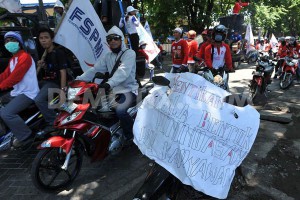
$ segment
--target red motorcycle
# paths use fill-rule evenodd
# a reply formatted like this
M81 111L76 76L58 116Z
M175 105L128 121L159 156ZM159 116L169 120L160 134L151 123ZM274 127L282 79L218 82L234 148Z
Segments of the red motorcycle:
M256 66L256 70L252 73L253 75L252 80L251 80L249 85L250 95L251 100L254 101L257 96L262 94L266 96L268 95L266 94L268 85L271 83L271 75L274 70L274 65L272 61L270 61L268 56L263 56L258 58L258 65Z
M32 164L31 175L34 185L39 189L45 191L55 191L60 190L70 185L79 173L81 168L84 154L91 157L92 161L104 159L108 155L117 153L122 149L123 141L122 130L120 126L119 121L115 113L111 108L111 102L107 100L107 95L102 95L99 91L98 84L79 81L74 81L69 84L67 92L67 98L68 102L63 104L60 108L61 110L54 123L55 128L61 130L57 135L49 138L38 146L39 152L36 156ZM85 102L88 96L96 97L95 101L101 100L99 105L95 106L91 103ZM135 117L139 104L127 110L132 117ZM144 87L140 92L143 97L147 95L149 88Z
M283 89L287 89L292 83L296 76L296 72L298 67L298 55L295 51L293 54L293 56L289 56L285 57L285 59L281 68L279 69L278 74L280 74L280 88Z

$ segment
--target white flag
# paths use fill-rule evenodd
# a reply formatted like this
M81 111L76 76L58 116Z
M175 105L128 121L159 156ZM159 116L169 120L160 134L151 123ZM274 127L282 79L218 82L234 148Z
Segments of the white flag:
M254 43L254 39L251 26L252 25L248 24L247 27L245 38L247 41L247 48L246 52L247 54L250 50L254 50L255 48Z
M0 7L1 7L8 10L9 12L14 13L22 13L22 9L21 7L20 0L0 0Z
M152 39L153 39L153 38L150 27L148 21L146 21L144 27L145 29L148 33Z
M155 43L152 38L141 24L139 24L138 28L137 26L137 30L139 37L139 41L143 41L147 43L146 48L144 49L146 54L149 56L149 62L150 62L159 54L160 50Z
M110 51L108 45L106 41L106 37L107 33L104 28L90 1L86 0L73 0L73 1L67 12L57 33L54 40L57 43L71 50L78 59L80 63L82 70L85 71L94 66L94 65L98 59L103 57L106 53Z
M272 48L272 49L276 48L277 44L278 46L278 41L274 35L273 33L272 36L270 40L270 44Z

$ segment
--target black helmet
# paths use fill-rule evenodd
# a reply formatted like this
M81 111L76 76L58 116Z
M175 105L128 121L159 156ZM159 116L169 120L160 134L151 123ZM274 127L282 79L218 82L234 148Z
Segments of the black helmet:
M215 26L213 30L212 39L216 42L221 42L225 40L227 32L227 28L223 25L220 24L220 25Z

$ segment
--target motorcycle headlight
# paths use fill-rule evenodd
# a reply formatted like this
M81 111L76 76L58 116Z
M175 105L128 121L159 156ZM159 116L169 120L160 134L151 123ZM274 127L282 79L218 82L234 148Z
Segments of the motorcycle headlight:
M214 83L221 84L223 83L223 79L220 75L216 75L214 78Z
M81 113L81 111L77 111L79 112L75 112L71 115L67 117L63 120L61 122L62 126L63 125L72 121L78 117Z
M74 100L77 94L82 88L83 87L80 87L76 88L68 88L68 91L67 100Z

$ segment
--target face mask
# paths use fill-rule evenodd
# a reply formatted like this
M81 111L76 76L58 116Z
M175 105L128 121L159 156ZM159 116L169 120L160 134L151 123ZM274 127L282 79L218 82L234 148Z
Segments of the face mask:
M20 47L19 48L19 43L17 42L9 42L5 44L5 48L10 52L14 54L19 51Z
M222 35L217 34L217 36L216 34L214 40L217 42L221 42L223 38Z

